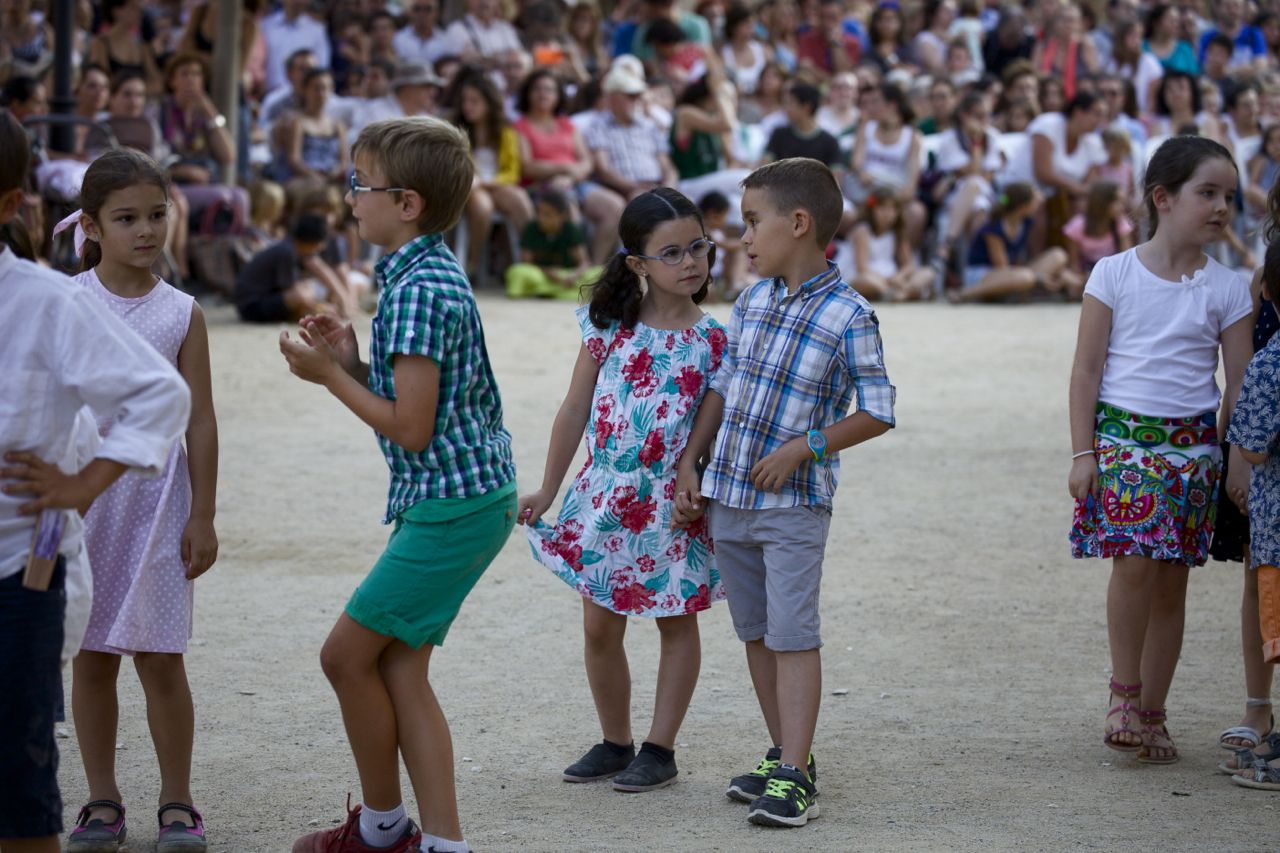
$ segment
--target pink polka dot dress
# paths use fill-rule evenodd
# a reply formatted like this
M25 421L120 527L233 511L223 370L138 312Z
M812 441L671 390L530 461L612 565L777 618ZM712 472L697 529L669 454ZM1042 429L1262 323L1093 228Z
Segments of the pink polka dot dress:
M181 556L181 537L190 514L191 490L186 453L180 440L171 449L162 475L150 478L129 470L94 502L85 520L85 540L90 560L94 589L91 615L82 650L129 655L135 652L185 653L191 633L194 583L186 579ZM160 280L148 295L126 299L109 292L92 269L75 277L115 314L174 365L189 328L194 299ZM111 428L110 420L98 420L99 432L105 436Z

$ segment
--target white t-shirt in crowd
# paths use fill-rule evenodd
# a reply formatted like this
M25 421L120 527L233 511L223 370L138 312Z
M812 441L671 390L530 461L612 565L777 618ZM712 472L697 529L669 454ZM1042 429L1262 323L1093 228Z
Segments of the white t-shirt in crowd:
M1217 409L1221 396L1215 379L1222 331L1252 314L1253 306L1248 279L1206 255L1207 265L1179 283L1157 277L1140 261L1136 248L1097 261L1084 292L1112 310L1112 323L1098 399L1140 415L1172 418L1193 416Z
M960 131L954 127L944 132L936 153L935 166L940 172L950 173L958 171L968 166L971 161L971 153L965 150L961 143ZM994 173L999 171L1003 165L997 134L989 130L985 133L986 143L981 165L983 171Z
M1039 115L1028 126L1026 132L1031 139L1023 155L1026 159L1025 169L1019 169L1019 174L1034 175L1034 136L1039 135L1048 139L1053 147L1052 163L1055 170L1060 176L1076 181L1083 181L1092 167L1107 162L1105 147L1098 133L1090 133L1081 135L1073 152L1067 153L1067 118L1065 114L1053 112ZM1040 187L1047 194L1053 194L1050 188Z

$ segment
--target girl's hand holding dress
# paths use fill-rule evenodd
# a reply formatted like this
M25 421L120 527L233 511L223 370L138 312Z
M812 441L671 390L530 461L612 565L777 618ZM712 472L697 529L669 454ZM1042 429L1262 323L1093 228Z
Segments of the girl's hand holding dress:
M187 523L182 536L181 547L181 557L186 570L186 579L194 580L208 570L217 559L219 545L212 521L190 518Z
M1078 500L1084 500L1090 495L1097 496L1099 492L1098 469L1096 455L1088 454L1073 460L1072 467L1069 477L1069 491L1072 497Z
M554 500L555 495L542 488L519 498L519 509L516 522L521 525L532 526L537 523L550 507Z

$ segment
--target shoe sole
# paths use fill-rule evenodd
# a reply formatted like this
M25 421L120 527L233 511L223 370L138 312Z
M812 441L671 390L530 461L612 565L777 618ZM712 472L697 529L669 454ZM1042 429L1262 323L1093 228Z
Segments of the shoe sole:
M734 801L749 804L764 793L762 789L759 793L750 793L733 784L726 792L726 797Z
M629 793L638 793L656 790L670 786L676 782L678 774L671 778L655 784L645 786L621 784L615 781L612 786L614 790Z
M66 849L66 853L117 853L125 846L125 842L123 838L111 840L90 840L86 839L76 840L69 840Z
M591 783L604 781L610 779L622 772L625 768L597 776L591 777L574 776L566 773L562 775L562 780L569 783Z
M817 803L812 803L805 812L796 817L792 818L776 815L762 809L752 810L748 815L748 821L756 825L772 827L793 828L803 827L808 822L821 816Z
M1239 786L1257 790L1274 791L1280 791L1280 784L1265 782L1258 782L1248 777L1237 775L1233 775L1231 779L1233 783Z

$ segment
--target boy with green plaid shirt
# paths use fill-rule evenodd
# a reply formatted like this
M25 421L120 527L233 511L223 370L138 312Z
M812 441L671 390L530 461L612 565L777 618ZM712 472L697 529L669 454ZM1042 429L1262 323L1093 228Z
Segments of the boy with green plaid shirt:
M360 361L353 328L325 315L303 318L299 343L282 332L280 346L294 374L324 386L375 431L391 475L385 522L395 524L386 550L352 596L321 651L322 668L336 691L361 782L362 800L342 826L305 835L294 844L294 853L365 853L369 851L468 851L458 820L450 733L427 677L431 651L442 642L465 597L500 550L512 529L516 507L515 472L497 386L490 367L477 308L467 278L440 235L459 220L472 186L474 170L466 136L451 125L424 117L376 122L361 132L353 150L356 168L347 198L363 238L387 250L376 270L382 295L372 326L369 363ZM403 756L418 802L422 831L407 817L400 794L398 753Z

